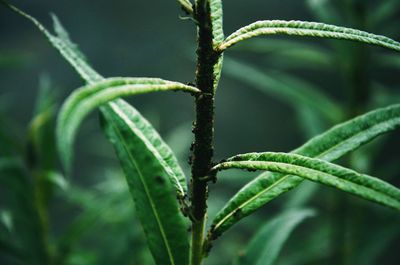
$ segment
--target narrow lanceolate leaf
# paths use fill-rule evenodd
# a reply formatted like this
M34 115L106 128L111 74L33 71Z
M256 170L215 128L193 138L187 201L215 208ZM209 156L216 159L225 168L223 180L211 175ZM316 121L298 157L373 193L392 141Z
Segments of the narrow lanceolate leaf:
M129 125L132 130L132 133L136 133L137 137L146 144L146 145L152 152L155 158L160 161L175 187L178 192L178 197L183 198L187 192L187 188L185 176L174 154L168 145L163 141L158 133L152 126L138 111L125 101L121 100L117 100L104 107L101 108L102 112L111 112L118 114L122 111L129 117ZM108 107L112 104L112 108ZM120 108L119 112L116 111Z
M188 0L178 0L178 2L182 8L185 12L191 15L193 15L193 10L192 3Z
M239 259L238 265L270 265L274 263L286 241L297 226L301 224L306 219L315 215L315 211L308 209L295 209L293 210L285 211L266 223L262 228L258 230L248 245L244 253Z
M400 43L387 37L349 28L342 27L321 23L314 22L294 21L272 20L268 20L264 21L258 21L253 23L238 30L226 38L226 40L220 45L219 50L222 51L237 43L247 39L262 35L288 35L303 36L349 40L375 45L398 51L400 51Z
M97 81L103 78L87 64L84 57L75 44L70 40L68 35L57 18L57 17L53 15L53 19L54 25L55 30L58 35L56 36L52 34L37 20L33 17L12 5L2 1L2 3L6 5L11 9L29 20L46 36L49 41L61 54L73 67L79 74L82 78L88 82L92 82Z
M94 89L97 93L97 89L102 90L106 87L102 86L96 86L96 83L101 84L109 82L113 83L118 80L112 79L105 79L92 68L86 61L86 60L75 44L71 41L67 32L55 16L53 14L54 26L57 36L53 36L47 29L34 18L13 6L12 5L8 5L11 9L25 17L35 24L45 35L53 46L54 46L86 82L93 85ZM182 189L186 191L185 178L181 169L174 155L170 149L158 135L154 128L150 125L144 117L137 115L135 121L136 123L144 125L145 135L148 135L148 139L155 147L164 161L169 167L168 172L175 172L175 177L171 179L176 184L179 196L181 193ZM66 108L75 108L76 101L80 102L80 99L92 94L94 90L90 90L87 92L77 92ZM150 82L154 82L157 80L161 83L168 82L163 80L144 78L135 78L135 83L140 81L143 83ZM116 105L120 105L122 109L127 103L120 99L113 101ZM102 108L101 111L106 112L111 116L114 111L109 108ZM122 84L126 81L119 80ZM175 181L177 177L180 181Z
M224 71L232 78L243 82L265 93L288 103L293 107L305 106L309 107L318 112L323 117L330 121L338 122L342 118L343 114L341 110L336 103L329 98L312 85L296 78L282 73L270 73L262 72L247 64L230 58L225 58L225 64Z
M85 86L74 91L65 102L62 107L59 115L57 127L57 136L59 144L59 149L64 162L67 168L69 168L72 156L71 153L72 146L76 132L83 119L94 109L105 103L120 97L158 91L177 90L192 92L199 92L196 88L175 82L167 81L155 78L109 78L98 82Z
M218 46L222 44L225 39L223 29L223 15L222 0L210 0L210 5L211 19L213 39L213 46L216 50ZM222 68L223 62L223 54L221 53L218 58L217 62L214 66L214 93L218 86L221 75Z
M388 183L381 180L332 163L320 159L312 158L296 154L282 153L267 152L263 153L253 153L238 155L229 159L225 162L216 165L213 170L220 170L234 168L253 170L266 170L277 173L294 175L333 187L392 208L400 210L400 190Z
M378 136L400 127L400 104L396 104L388 107L375 110L338 125L332 128L326 132L312 139L299 148L293 151L293 153L329 161L333 161L367 143ZM213 223L215 234L219 235L244 217L249 215L280 195L296 187L302 183L303 179L297 176L265 172L254 179L241 189L227 204L217 215Z
M128 106L133 113L137 111L122 100L118 99L101 107L104 119L105 129L109 138L113 141L119 137L127 137L135 139L127 145L126 139L115 147L120 157L127 175L128 181L138 204L139 212L143 213L140 219L147 232L147 237L152 253L158 264L188 264L189 247L184 219L180 214L173 185L178 188L178 195L182 193L182 189L186 189L184 183L184 176L172 152L161 139L151 125L142 116L132 114L132 121L123 116ZM57 38L50 34L38 21L11 5L10 8L29 19L46 35L53 46L58 49L63 56L89 85L105 79L88 65L79 51L69 40L65 39L66 35L60 24ZM136 157L130 157L134 153ZM134 145L134 149L129 149ZM135 161L136 165L131 163Z
M56 31L57 35L51 34L38 20L21 10L5 1L1 0L1 2L15 12L19 14L24 17L30 21L44 34L52 46L58 50L62 56L63 56L85 81L89 83L101 80L102 76L97 73L94 69L89 66L84 57L75 44L69 39L69 35L65 30L56 16L52 15L55 33Z
M103 128L108 138L113 144L125 173L133 197L134 197L138 213L145 231L149 245L157 264L177 264L184 265L188 264L189 258L189 246L187 234L187 229L184 218L180 212L173 185L169 177L170 172L166 170L165 163L151 142L148 141L148 136L144 135L149 125L138 123L138 113L129 105L125 103L121 104L111 103L103 108L113 110L102 112L105 118L102 123Z
M214 47L218 47L224 40L223 23L223 15L222 0L210 0L211 24L212 22L213 43Z

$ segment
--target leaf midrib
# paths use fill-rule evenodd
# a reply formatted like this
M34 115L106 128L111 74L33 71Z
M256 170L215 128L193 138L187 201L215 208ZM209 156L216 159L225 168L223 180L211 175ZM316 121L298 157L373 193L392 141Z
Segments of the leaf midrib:
M271 167L276 166L279 168L277 169L266 169L269 171L279 173L278 169L286 170L285 168L290 168L302 170L310 172L310 173L322 176L329 176L334 178L340 181L367 189L378 193L389 198L391 200L399 200L399 196L387 193L384 191L376 189L373 187L367 186L353 181L349 179L343 178L332 173L328 172L318 169L306 166L284 162L269 161L251 160L245 160L241 161L232 161L223 163L227 169L236 167L235 164L239 165L243 165L244 167L257 165L262 166ZM296 176L304 179L308 179L312 181L316 181L309 178L298 176L294 173L281 173L285 175L287 174L292 176ZM362 176L371 177L369 176L357 173L357 175Z
M226 221L231 217L233 216L236 211L238 211L238 209L242 209L250 203L256 199L264 193L268 192L279 184L284 181L290 177L293 177L300 178L300 177L292 175L285 175L279 180L267 188L259 192L243 203L239 206L234 208L234 210L230 211L229 214L224 217L221 221L216 224L214 230L216 230ZM343 145L343 142L348 142L350 139L355 137L364 133L368 130L372 130L373 128L378 127L383 123L389 122L392 120L398 119L396 118L392 119L386 120L376 124L368 128L350 136L343 141L334 145L328 149L317 155L312 158L319 158L328 153L339 146ZM305 179L301 179L302 182Z
M167 250L167 251L171 264L175 264L174 258L165 233L164 228L161 223L160 218L157 212L154 201L151 198L148 187L144 180L144 178L138 166L136 161L132 156L130 153L128 148L123 138L115 124L111 119L109 119L119 138L129 158L134 165L137 170L146 195L151 206L151 208L160 231L161 237L162 235L163 242ZM114 112L118 113L118 110Z
M141 135L141 139L145 144L148 149L153 153L154 153L159 162L160 162L165 169L175 181L173 183L175 187L176 184L179 194L184 195L185 194L185 190L182 185L177 174L175 173L173 169L166 161L163 156L149 139L142 133L140 129L137 130L132 127L137 127L135 124L131 125L129 124L133 123L125 114L120 112L119 110L115 109L116 102L112 102L108 104L113 108L115 112L124 117L124 119L127 123L131 130L135 131L136 136L137 135ZM179 166L178 161L176 161L176 165Z

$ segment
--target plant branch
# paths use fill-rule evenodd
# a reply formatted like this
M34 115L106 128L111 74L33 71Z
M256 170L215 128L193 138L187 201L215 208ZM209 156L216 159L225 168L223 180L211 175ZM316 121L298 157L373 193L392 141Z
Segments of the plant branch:
M192 226L192 244L191 265L202 265L203 253L203 248L204 228L206 220L208 184L205 178L208 174L212 166L213 152L214 124L214 67L218 60L218 53L213 50L213 39L210 10L209 1L205 0L196 1L195 15L198 22L198 40L197 59L196 86L202 91L196 97L196 119L193 130L194 134L194 142L191 147L193 151L191 160L192 168L191 191L192 213L194 218Z

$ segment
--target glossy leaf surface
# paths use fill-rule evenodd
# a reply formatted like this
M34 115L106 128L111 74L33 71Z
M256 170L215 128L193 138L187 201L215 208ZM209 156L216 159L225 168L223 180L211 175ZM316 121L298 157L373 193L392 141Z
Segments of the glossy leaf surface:
M241 41L262 35L284 35L305 36L323 38L327 38L349 40L375 45L398 51L400 51L400 43L387 37L349 28L342 27L316 22L295 21L273 20L266 20L264 21L258 21L253 23L238 30L226 38L226 40L218 47L221 51L225 50L231 46Z
M299 148L292 152L295 153L328 161L333 161L368 142L380 135L400 127L400 105L396 104L388 107L375 110L336 126L309 141ZM234 224L244 217L249 215L270 201L301 184L304 180L297 176L265 172L257 177L237 192L221 211L217 215L213 221L214 229L217 235L221 234Z
M159 155L158 151L148 139L146 135L146 129L150 125L141 123L140 114L129 105L125 103L120 104L110 103L110 105L102 108L113 110L112 112L104 111L103 114L105 118L102 123L103 128L109 140L113 144L125 173L131 193L134 198L138 211L137 212L146 233L149 245L157 264L188 264L189 256L189 246L187 234L187 229L184 218L180 211L174 190L175 183L171 182L168 171L163 158Z

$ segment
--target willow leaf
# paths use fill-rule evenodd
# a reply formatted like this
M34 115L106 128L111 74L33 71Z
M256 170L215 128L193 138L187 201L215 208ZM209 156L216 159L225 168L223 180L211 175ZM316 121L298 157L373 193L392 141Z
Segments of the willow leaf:
M178 0L178 2L181 6L183 10L188 13L188 14L193 15L193 10L192 3L188 0Z
M178 203L173 192L174 188L168 176L170 173L166 171L163 159L161 159L151 143L147 141L147 136L143 135L143 127L147 127L149 124L138 124L132 121L137 120L138 113L127 104L121 105L111 104L105 107L114 111L102 113L107 118L102 123L103 128L109 140L113 144L125 173L132 195L135 200L138 214L148 237L148 242L157 264L188 264L189 256L189 246L185 222L183 217L180 212Z
M264 93L274 96L282 100L287 102L292 106L296 108L300 106L307 106L317 111L323 117L330 121L336 122L342 118L343 114L341 110L334 101L329 98L312 85L294 77L280 73L275 73L271 74L262 72L251 66L237 60L226 58L224 70L230 77L248 84Z
M266 223L262 228L258 230L246 248L244 255L239 258L239 265L270 265L274 263L280 252L284 244L294 229L306 219L315 215L315 211L308 209L295 209L293 210L285 211Z
M28 162L30 166L44 171L53 170L55 167L55 163L57 156L57 152L55 144L55 136L54 132L56 112L56 107L57 105L54 87L52 87L50 81L46 76L42 76L39 83L39 92L35 106L34 114L28 128L28 141L27 146Z
M225 38L223 30L223 15L222 0L210 0L210 5L211 19L213 39L213 45L215 49L222 44ZM223 54L221 53L218 58L217 62L214 66L214 91L218 90L217 89L221 74L223 62Z
M57 127L57 135L61 156L68 169L71 162L71 151L76 132L83 119L94 109L105 103L120 97L158 91L175 90L180 90L192 92L198 92L196 88L174 82L153 78L110 78L85 86L74 91L65 102L62 107L59 115Z
M212 25L213 43L214 47L218 47L224 40L225 39L223 29L223 15L222 0L210 0L210 4L211 20Z
M50 42L61 54L77 72L87 83L92 85L97 82L101 82L105 80L102 76L95 71L87 62L85 58L74 43L70 39L68 34L56 17L53 14L54 28L58 35L54 36L39 22L34 18L15 7L6 3L11 9L34 23L47 38ZM158 135L153 127L148 123L144 117L137 115L137 122L143 124L147 124L146 130L149 136L149 141L151 141L154 146L159 146L160 148L159 152L168 167L167 171L171 172L175 172L175 176L180 180L176 182L176 177L172 178L178 188L178 192L180 195L182 189L186 190L185 178L181 169L174 155L170 149ZM123 108L126 104L123 100L119 99L114 101L115 105L121 105ZM109 112L107 113L112 116L113 110L106 108L101 108L101 112ZM149 79L147 78L143 78L141 79L135 79L144 81ZM98 87L98 89L103 89L103 87ZM79 95L86 95L85 93ZM88 92L89 95L92 92Z
M400 127L400 104L396 104L388 107L375 110L333 127L325 133L315 137L293 152L305 156L317 158L328 161L333 161L367 143L378 136ZM217 234L221 234L237 222L244 217L249 215L280 195L296 187L302 183L303 179L297 176L265 172L257 177L246 185L238 192L234 196L217 215L213 222L213 227Z
M395 209L400 210L400 190L388 183L381 180L332 163L320 159L312 158L296 154L282 153L266 152L264 153L253 153L238 155L229 159L225 162L219 164L212 169L216 170L220 170L232 168L236 168L252 170L267 170L271 172L294 175L330 186L359 196L365 199L370 200Z
M258 21L253 23L238 30L226 38L226 40L219 46L219 50L222 51L237 43L247 39L262 35L290 35L337 39L350 40L375 45L398 51L400 51L400 43L387 37L349 28L314 22L274 20L266 20L264 21Z
M58 35L57 36L52 34L36 19L30 15L3 0L1 0L1 4L2 3L18 14L24 17L33 23L46 37L53 47L57 49L61 54L70 64L86 82L90 83L98 81L104 78L99 74L91 67L89 66L84 57L77 47L69 38L69 36L55 15L52 15L55 30Z

